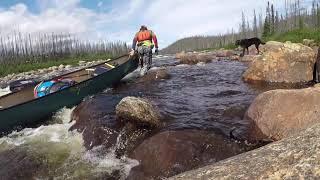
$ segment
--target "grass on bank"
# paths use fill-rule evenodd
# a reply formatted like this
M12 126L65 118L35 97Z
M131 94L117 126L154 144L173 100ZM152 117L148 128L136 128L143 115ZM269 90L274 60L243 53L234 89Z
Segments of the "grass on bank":
M238 47L234 44L230 43L231 44L228 44L224 46L218 47L220 48L211 48L199 49L195 51L213 51L221 49L232 50Z
M314 40L319 46L320 42L320 29L311 29L305 28L303 29L299 29L286 32L282 33L277 33L272 35L266 36L268 37L261 39L265 42L272 41L276 41L283 42L290 41L293 43L302 43L304 39L309 39ZM221 48L225 49L230 50L237 48L237 46L236 45L231 43L225 46L223 46L219 48L214 48L202 49L202 51L212 51L217 50Z
M108 59L113 57L109 54L83 54L85 55L75 56L71 56L63 58L48 60L50 61L40 62L29 62L14 64L9 64L11 63L5 64L0 64L0 77L3 77L9 74L15 73L15 74L44 68L48 68L54 66L58 66L62 64L65 65L77 65L79 61L93 61L103 59Z
M279 41L281 42L290 41L294 43L302 43L303 41L303 39L311 39L315 40L315 42L319 44L320 42L320 30L318 29L296 29L298 30L293 30L288 32L280 33L272 35L270 35L265 38L263 38L263 41L267 42L268 41Z

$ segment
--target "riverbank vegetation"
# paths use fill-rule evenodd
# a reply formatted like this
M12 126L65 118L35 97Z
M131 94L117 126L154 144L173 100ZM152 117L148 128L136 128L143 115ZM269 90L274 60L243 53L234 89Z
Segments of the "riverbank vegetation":
M101 59L108 59L128 52L128 48L126 44L121 42L107 42L103 41L95 42L90 42L78 39L72 35L58 34L23 34L19 32L15 32L9 35L0 35L0 76L4 76L13 73L18 73L53 66L70 64L71 65L76 64L80 61L91 61Z
M234 48L233 44L237 39L241 39L254 37L258 37L265 41L272 40L300 42L304 39L313 39L319 43L320 21L320 0L313 0L310 7L310 1L304 0L285 0L283 6L284 8L277 7L273 4L269 2L267 4L264 12L257 12L255 9L250 15L243 13L241 15L241 22L238 30L231 29L228 33L211 36L197 36L184 38L173 43L163 50L164 53L174 53L182 51L190 51L225 48Z
M296 43L300 43L303 42L303 39L311 39L315 41L315 42L319 44L320 42L320 29L296 29L298 30L294 30L286 32L274 34L268 36L263 39L266 41L278 41L282 42L289 41Z

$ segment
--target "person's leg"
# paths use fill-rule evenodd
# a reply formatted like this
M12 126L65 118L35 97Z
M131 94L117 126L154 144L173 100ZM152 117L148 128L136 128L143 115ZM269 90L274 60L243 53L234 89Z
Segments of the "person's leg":
M147 67L147 69L151 68L149 67L150 57L150 47L144 46L144 53L143 60L145 64Z
M139 46L138 48L139 60L140 67L143 68L144 64L144 50L143 46Z
M149 47L148 50L148 70L151 69L152 63L152 48Z

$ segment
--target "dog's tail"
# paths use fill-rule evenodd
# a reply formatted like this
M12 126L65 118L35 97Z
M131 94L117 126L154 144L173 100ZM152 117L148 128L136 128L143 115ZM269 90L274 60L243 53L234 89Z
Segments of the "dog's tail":
M267 44L265 42L261 41L261 44L263 45Z

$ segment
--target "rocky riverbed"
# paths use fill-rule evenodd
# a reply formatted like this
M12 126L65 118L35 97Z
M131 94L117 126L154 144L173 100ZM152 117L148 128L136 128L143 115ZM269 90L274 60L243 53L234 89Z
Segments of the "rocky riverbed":
M170 57L155 58L155 67L142 77L140 70L135 71L116 86L92 97L88 97L73 110L63 110L68 114L59 118L52 118L47 125L14 133L0 139L0 161L9 163L9 169L0 172L1 177L12 177L41 178L45 176L53 178L85 179L161 179L176 175L176 179L258 178L296 177L300 176L317 177L317 151L318 143L311 145L312 139L318 138L317 127L319 87L309 82L312 63L315 62L315 54L312 49L301 44L269 42L262 49L262 54L256 56L252 49L251 55L240 58L239 51L222 50L210 52L176 54L176 58ZM247 71L259 78L247 81ZM253 149L272 142L268 146ZM57 149L54 154L50 149Z

